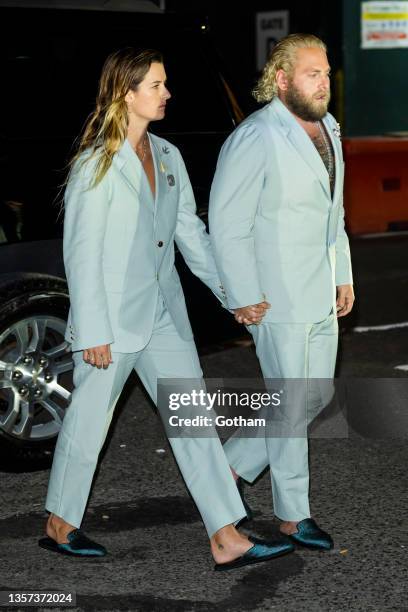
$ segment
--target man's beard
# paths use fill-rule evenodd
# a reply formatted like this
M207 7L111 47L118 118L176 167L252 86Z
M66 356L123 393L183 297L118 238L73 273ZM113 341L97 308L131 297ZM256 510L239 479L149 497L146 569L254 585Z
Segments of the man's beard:
M290 111L297 116L305 121L320 121L326 114L328 105L330 98L330 91L327 92L327 98L320 100L306 97L295 85L292 80L285 96L285 101Z

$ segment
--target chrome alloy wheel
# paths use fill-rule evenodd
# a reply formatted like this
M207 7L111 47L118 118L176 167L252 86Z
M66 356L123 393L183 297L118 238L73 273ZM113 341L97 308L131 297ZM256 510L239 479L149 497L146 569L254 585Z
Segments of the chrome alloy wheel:
M22 442L37 442L55 437L58 433L71 396L73 363L68 343L63 339L66 323L61 317L39 315L23 319L9 326L0 336L0 429L8 436Z

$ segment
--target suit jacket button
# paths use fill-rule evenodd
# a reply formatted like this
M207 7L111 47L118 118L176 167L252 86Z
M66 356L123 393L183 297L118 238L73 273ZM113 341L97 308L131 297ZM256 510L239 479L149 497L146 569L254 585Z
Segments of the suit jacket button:
M159 241L157 244L158 247L162 247L164 243L162 242L164 241Z

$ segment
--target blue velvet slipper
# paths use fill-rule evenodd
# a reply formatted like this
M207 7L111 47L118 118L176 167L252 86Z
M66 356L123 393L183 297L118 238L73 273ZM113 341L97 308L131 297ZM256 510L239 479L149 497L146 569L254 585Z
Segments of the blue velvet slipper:
M297 532L287 536L293 541L303 546L310 548L324 550L328 550L332 549L334 544L331 536L320 528L312 518L308 518L301 521L297 524Z
M269 541L268 542L249 536L248 538L254 545L242 556L229 562L220 564L215 564L214 569L216 571L224 571L239 568L244 566L262 562L293 552L295 548L291 542L283 540Z
M79 529L75 529L67 535L68 542L60 544L51 538L47 537L40 539L38 543L41 548L66 555L78 557L101 557L107 555L107 550L101 545L91 540Z

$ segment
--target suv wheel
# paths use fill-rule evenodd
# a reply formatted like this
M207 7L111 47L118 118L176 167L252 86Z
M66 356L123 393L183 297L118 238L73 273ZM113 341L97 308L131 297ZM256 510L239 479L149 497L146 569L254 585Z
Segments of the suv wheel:
M68 343L63 339L69 305L66 283L59 279L45 276L25 275L1 286L0 319L0 413L1 461L2 467L10 470L19 469L36 469L49 464L57 436L71 395L73 363Z

